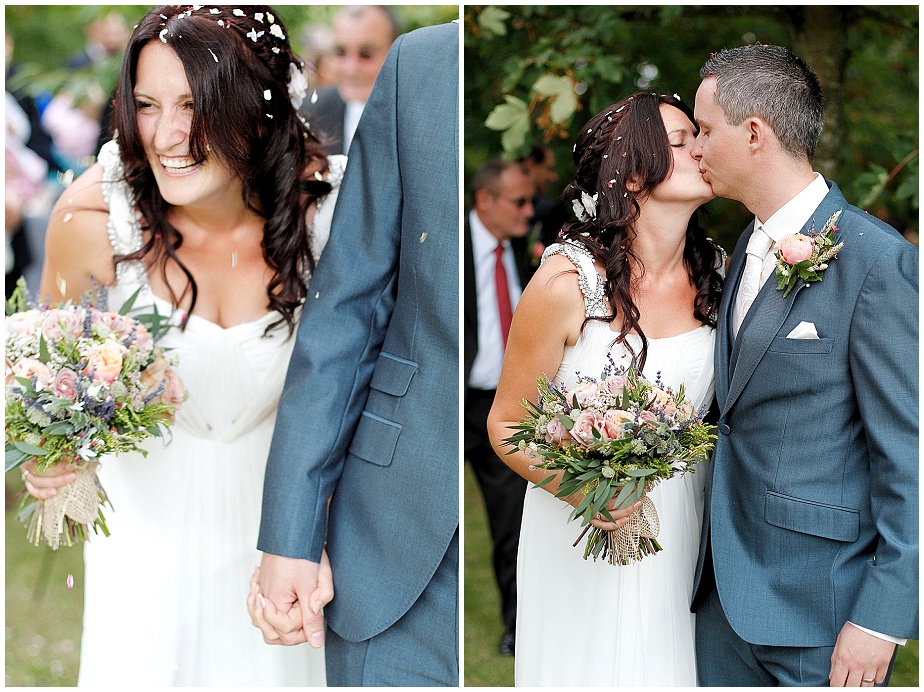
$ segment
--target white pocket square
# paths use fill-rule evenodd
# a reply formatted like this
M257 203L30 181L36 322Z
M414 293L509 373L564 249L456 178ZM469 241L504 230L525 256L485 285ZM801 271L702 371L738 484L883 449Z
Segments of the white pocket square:
M814 323L802 321L788 334L786 338L791 339L819 339Z

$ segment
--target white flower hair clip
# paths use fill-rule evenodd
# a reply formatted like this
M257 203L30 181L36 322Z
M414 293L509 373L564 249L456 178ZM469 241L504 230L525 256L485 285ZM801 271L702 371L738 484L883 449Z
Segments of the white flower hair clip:
M596 203L599 195L596 192L592 197L586 192L581 192L581 198L572 200L572 204L575 215L580 222L585 222L595 218L597 212Z
M294 62L289 65L288 93L292 107L298 110L302 104L307 94L308 86L307 80L299 67Z

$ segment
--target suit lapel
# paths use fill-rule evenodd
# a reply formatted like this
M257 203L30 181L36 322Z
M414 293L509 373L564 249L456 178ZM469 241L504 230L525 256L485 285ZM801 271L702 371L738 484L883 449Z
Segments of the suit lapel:
M727 411L736 401L793 308L797 296L807 285L800 279L787 297L783 298L781 291L777 290L776 275L772 273L759 293L740 328L733 345L728 367L729 384L728 393L722 406L722 411ZM847 207L846 201L834 182L826 181L831 189L799 232L807 234L811 228L815 234L820 231L829 217L837 211ZM725 321L726 333L730 327L731 307L726 306ZM735 287L740 277L741 267L744 263L744 258L738 258L741 266L737 267L738 273L735 277ZM729 305L733 302L735 296L730 296Z
M729 389L731 354L733 342L731 334L731 326L734 302L746 258L744 250L753 227L753 222L743 233L730 262L719 307L718 323L716 339L716 361L715 365L716 381L716 395L721 410L725 410L725 399Z

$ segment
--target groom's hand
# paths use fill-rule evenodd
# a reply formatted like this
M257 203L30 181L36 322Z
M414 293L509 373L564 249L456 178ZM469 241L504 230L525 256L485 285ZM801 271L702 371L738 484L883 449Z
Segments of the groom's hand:
M832 665L829 679L832 687L845 686L870 686L882 684L887 673L896 645L859 629L848 622L843 627L837 639L832 656ZM874 679L875 682L862 682Z
M257 599L248 599L248 607L255 624L262 630L266 643L297 644L307 641L313 648L323 645L324 625L321 608L334 597L329 563L324 553L320 565L307 560L264 554L257 578Z

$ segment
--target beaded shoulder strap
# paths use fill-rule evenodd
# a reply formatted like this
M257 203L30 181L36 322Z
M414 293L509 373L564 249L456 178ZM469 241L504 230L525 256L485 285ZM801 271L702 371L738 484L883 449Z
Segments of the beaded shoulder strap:
M141 219L130 188L124 179L124 170L116 140L112 140L103 146L97 159L103 168L102 185L102 193L109 212L107 223L107 230L114 256L127 255L140 251L142 243ZM122 282L128 279L143 280L146 275L143 260L133 260L119 263L116 268L117 281Z
M604 278L595 270L592 254L579 244L569 241L565 241L551 245L544 251L542 258L543 263L548 257L559 254L568 258L575 266L578 272L579 284L584 298L586 317L606 317L610 315L604 295Z

